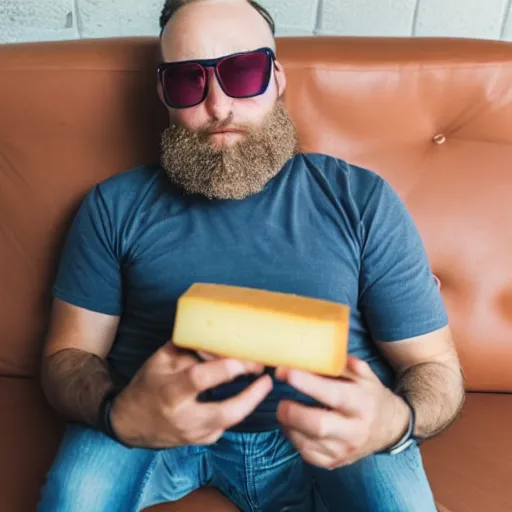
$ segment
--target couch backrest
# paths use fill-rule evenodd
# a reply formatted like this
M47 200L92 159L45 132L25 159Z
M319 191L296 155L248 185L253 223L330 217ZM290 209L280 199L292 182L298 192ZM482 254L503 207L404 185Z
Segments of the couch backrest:
M512 45L501 42L434 39L291 38L278 40L278 55L287 70L289 83L286 101L297 124L304 150L326 152L380 172L396 189L412 212L425 242L434 272L439 278L470 389L512 391L512 211ZM96 182L136 165L158 161L159 132L166 124L165 110L159 105L155 89L155 69L158 59L157 40L152 38L125 39L10 45L0 46L0 374L28 376L36 373L50 306L50 289L64 235L83 195Z

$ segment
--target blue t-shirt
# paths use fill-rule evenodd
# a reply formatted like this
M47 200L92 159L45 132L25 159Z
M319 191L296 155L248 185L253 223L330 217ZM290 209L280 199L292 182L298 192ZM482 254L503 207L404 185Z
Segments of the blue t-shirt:
M383 179L373 172L352 166L341 160L318 154L299 154L288 162L279 174L259 193L242 200L210 200L198 195L187 195L172 184L159 166L146 166L123 173L96 185L86 197L68 235L54 289L54 296L77 306L106 314L120 316L119 328L108 359L112 368L128 381L148 357L171 338L178 297L194 282L227 284L291 293L343 303L351 307L349 353L368 362L386 385L393 385L393 373L377 349L374 341L391 342L427 333L447 325L447 315L417 229L399 197ZM280 398L310 401L282 382L274 381L274 391L237 430L251 431L277 428L275 411ZM234 395L255 378L243 377L204 394L203 400L217 400Z

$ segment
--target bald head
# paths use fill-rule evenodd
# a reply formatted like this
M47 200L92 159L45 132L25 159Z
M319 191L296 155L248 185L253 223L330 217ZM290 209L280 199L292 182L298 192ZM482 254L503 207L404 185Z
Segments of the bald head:
M167 62L194 59L210 59L237 52L257 49L263 47L275 48L275 42L271 27L266 19L246 0L185 0L180 0L182 5L172 16L163 29L162 36L162 52L163 60Z

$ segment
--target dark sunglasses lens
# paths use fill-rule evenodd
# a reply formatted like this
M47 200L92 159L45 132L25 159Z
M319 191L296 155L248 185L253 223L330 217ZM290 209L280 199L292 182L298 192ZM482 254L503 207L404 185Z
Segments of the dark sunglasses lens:
M230 96L237 98L249 97L261 94L266 90L270 79L272 61L270 55L264 52L253 52L229 57L220 62L218 66L218 75L225 92Z
M193 63L187 63L179 64L179 63L168 68L163 72L162 83L165 93L167 101L171 107L182 108L191 106L197 104L202 100L204 93L206 81L206 76L204 70L199 64Z

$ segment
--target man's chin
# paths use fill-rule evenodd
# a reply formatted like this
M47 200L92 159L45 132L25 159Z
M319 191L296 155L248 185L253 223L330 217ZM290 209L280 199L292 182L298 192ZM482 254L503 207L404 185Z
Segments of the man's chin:
M171 125L162 135L162 165L172 182L179 186L188 193L204 195L209 198L226 199L241 199L260 192L269 181L278 174L285 164L298 151L298 143L294 125L283 104L278 102L261 125L245 131L229 127L218 127L210 132L191 132L182 127Z

